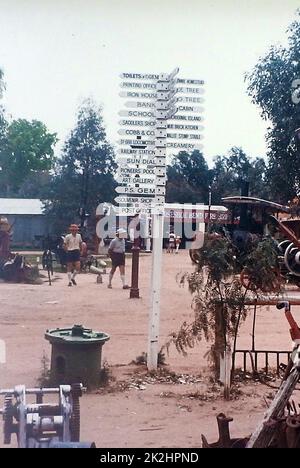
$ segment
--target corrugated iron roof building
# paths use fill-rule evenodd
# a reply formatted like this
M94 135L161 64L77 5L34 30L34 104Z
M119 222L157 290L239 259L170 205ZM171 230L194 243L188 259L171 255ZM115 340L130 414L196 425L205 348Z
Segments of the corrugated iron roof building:
M49 231L46 217L43 212L43 202L38 199L1 198L0 199L0 217L6 217L12 226L12 246L17 247L29 247L42 248L42 238L47 235Z

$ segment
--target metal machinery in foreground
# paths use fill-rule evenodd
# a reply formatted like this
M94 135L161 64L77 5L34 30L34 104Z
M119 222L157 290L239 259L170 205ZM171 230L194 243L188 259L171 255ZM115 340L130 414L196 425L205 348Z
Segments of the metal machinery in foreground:
M300 448L300 416L299 409L300 405L297 407L294 401L290 399L300 379L300 346L298 343L293 350L288 365L285 370L283 378L275 396L264 415L263 419L259 423L251 436L240 439L231 439L229 432L229 423L233 418L228 418L223 414L219 414L217 417L219 432L219 440L215 443L209 444L202 434L202 444L204 448ZM290 333L292 338L296 340L294 333L299 330L297 325L290 313L290 302L284 300L277 303L277 309L284 309L288 321L291 327Z
M80 436L80 408L79 399L82 394L83 389L82 384L75 384L73 385L62 385L58 388L40 388L26 389L24 385L17 386L13 389L0 390L0 395L4 395L4 407L0 412L3 416L4 425L3 429L5 446L10 444L12 435L16 434L19 448L95 448L95 444L90 442L79 442ZM58 396L58 404L43 403L44 395L54 395ZM35 395L36 403L27 403L27 398Z
M203 448L300 448L300 417L299 410L294 401L289 401L292 394L295 389L300 377L300 345L293 353L292 364L289 371L282 382L277 393L266 412L262 420L251 435L243 438L239 438L231 439L229 431L229 423L233 418L228 418L222 413L217 416L217 420L219 432L219 440L213 443L209 443L203 434L202 437L202 444Z

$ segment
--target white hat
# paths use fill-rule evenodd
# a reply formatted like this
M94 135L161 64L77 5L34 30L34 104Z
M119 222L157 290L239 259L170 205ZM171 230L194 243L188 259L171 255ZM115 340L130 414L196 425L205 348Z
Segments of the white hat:
M127 234L127 231L125 229L121 228L120 228L116 231L118 235L119 234Z

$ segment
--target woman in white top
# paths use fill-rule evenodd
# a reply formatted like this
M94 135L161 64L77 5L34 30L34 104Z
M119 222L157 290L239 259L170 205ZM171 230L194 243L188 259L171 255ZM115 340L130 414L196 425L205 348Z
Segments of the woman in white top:
M74 224L71 224L69 229L71 234L66 235L64 241L64 248L67 253L67 272L69 281L68 286L76 285L75 277L80 271L80 252L82 245L82 240L81 236L78 232L78 225Z

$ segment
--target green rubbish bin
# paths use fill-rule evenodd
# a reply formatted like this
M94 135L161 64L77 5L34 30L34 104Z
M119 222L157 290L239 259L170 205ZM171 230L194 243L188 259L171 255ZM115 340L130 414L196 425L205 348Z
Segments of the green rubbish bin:
M81 325L75 325L71 328L59 328L46 331L45 336L52 346L50 376L52 385L79 383L83 383L87 388L91 389L99 386L101 378L101 363L102 347L110 337L106 333L94 331L91 329L85 328Z

